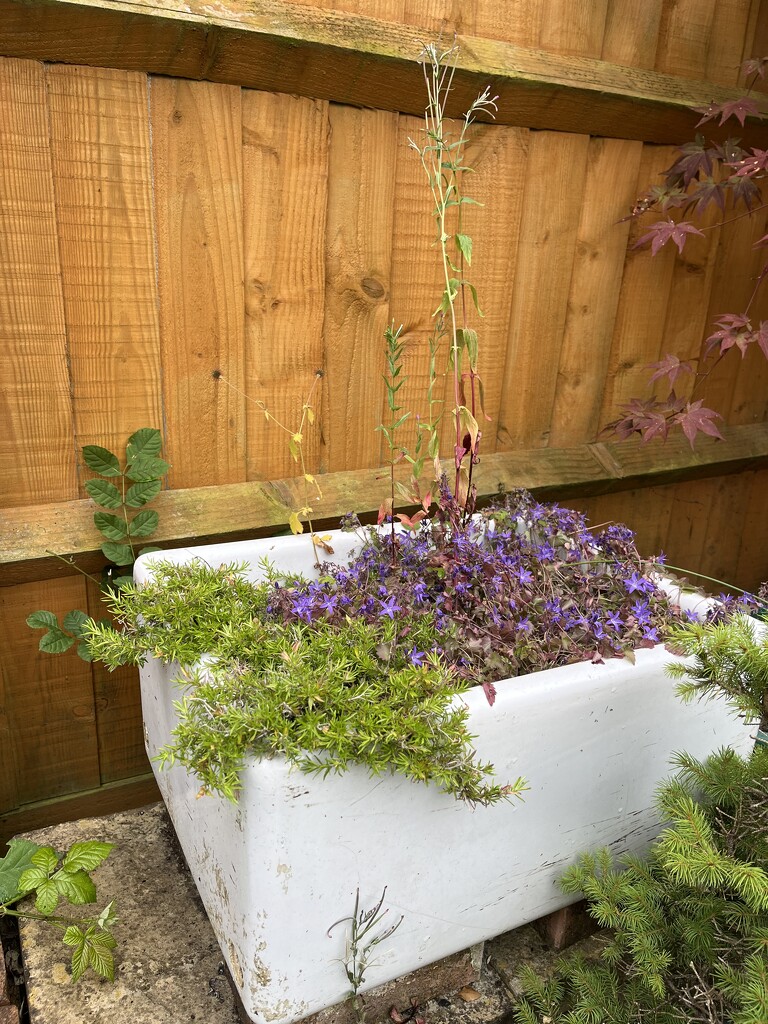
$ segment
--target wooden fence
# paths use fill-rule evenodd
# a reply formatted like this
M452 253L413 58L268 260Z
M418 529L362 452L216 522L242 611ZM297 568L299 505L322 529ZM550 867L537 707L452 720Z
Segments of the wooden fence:
M646 391L645 365L667 351L698 357L715 314L745 305L761 258L748 242L766 231L764 210L688 242L682 258L669 248L654 258L632 246L642 228L621 219L695 129L688 107L733 94L742 57L768 52L768 3L751 0L535 0L416 4L409 0L335 3L332 10L261 0L216 5L80 0L0 0L0 117L0 358L3 399L0 415L0 663L0 832L146 801L155 795L144 753L135 672L91 668L73 655L41 655L24 619L32 610L98 609L98 590L49 554L76 555L83 569L99 566L98 543L77 451L86 443L118 448L141 425L162 428L170 472L158 505L164 542L249 534L283 524L296 470L281 438L248 395L285 422L294 422L317 369L325 370L316 423L305 441L311 472L324 475L322 521L354 507L370 514L378 502L375 468L381 463L383 328L402 323L407 344L405 403L418 410L426 373L426 341L441 288L426 181L408 141L421 133L420 42L459 33L458 104L489 80L500 97L498 121L474 128L470 148L473 239L472 276L487 316L477 319L487 414L481 472L485 492L517 483L575 503L596 520L623 519L638 531L643 549L665 549L672 561L749 587L768 575L764 522L768 493L768 363L757 353L724 361L708 380L707 396L728 418L726 442L651 448L594 441L624 400ZM765 148L766 130L749 121L741 137ZM218 369L238 390L213 380Z

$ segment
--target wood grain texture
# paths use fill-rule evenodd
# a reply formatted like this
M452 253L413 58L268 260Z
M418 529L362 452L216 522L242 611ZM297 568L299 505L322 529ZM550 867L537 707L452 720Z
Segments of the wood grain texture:
M755 0L718 0L715 9L707 56L707 78L717 84L732 87L741 87L745 83L740 71L740 67L747 42L751 43L754 30L751 19Z
M146 774L150 769L144 745L139 679L138 670L133 666L122 666L110 671L99 661L91 664L93 676L94 702L101 785ZM93 582L86 580L87 613L96 619L111 617L103 604L101 590Z
M605 29L601 55L602 59L615 64L650 69L655 66L662 12L666 0L610 0L606 14Z
M64 500L77 494L71 422L70 384L67 363L67 343L61 285L53 179L51 173L48 128L48 109L43 65L29 61L0 59L0 288L0 379L3 385L0 406L0 506Z
M599 432L603 384L609 361L622 279L623 257L626 250L629 224L620 222L636 199L637 178L642 145L634 142L594 139L590 143L569 295L548 444L554 447L564 447L593 440Z
M532 135L528 158L524 205L517 245L517 270L513 287L509 337L498 427L497 447L501 450L547 446L557 383L557 377L586 174L589 139L585 136L543 132Z
M85 609L85 589L81 578L72 576L51 582L36 582L0 590L0 642L2 653L4 704L10 732L17 780L17 800L22 803L74 792L100 785L91 668L72 651L60 655L52 655L37 651L41 632L27 627L25 618L34 611L47 608L60 616L73 608Z
M150 82L153 164L157 226L164 406L169 429L165 449L172 468L168 479L172 487L231 482L246 479L246 439L245 400L235 392L218 386L212 375L218 368L238 389L243 390L244 338L242 199L241 94L239 88L155 78Z
M664 4L661 20L656 65L658 71L696 80L710 78L707 59L718 0L676 0Z
M504 490L522 486L544 497L598 494L761 469L768 463L768 424L724 428L724 440L701 439L693 453L683 435L674 435L663 445L643 445L638 442L595 443L566 449L548 448L486 454L481 460L475 475L480 499L487 499ZM241 539L256 535L271 535L286 528L287 512L301 500L301 480L294 479L215 486L162 492L154 502L161 519L156 536L157 544L175 546L208 542L214 538ZM93 502L81 500L44 506L0 511L0 530L7 541L0 553L0 586L59 576L67 569L47 552L50 548L75 556L80 567L91 572L104 564L99 550L102 538L93 525ZM316 506L317 517L324 525L337 525L339 517L354 508L368 522L377 513L384 488L379 469L326 474L323 479L323 498Z
M330 139L326 236L326 278L323 367L326 373L323 418L323 469L333 471L374 467L381 464L381 433L377 433L385 365L384 332L390 321L390 307L396 156L398 137L397 115L384 111L366 111L334 105L330 108Z
M620 408L632 398L646 396L648 389L648 365L659 357L675 265L675 249L668 244L654 257L648 248L634 249L635 242L647 230L642 218L631 224L613 340L604 388L600 422L603 427L618 415ZM674 161L677 152L670 147L646 147L641 158L636 191L639 196L656 182L659 174Z
M4 50L8 55L142 71L183 78L200 79L410 113L420 113L424 94L417 58L424 41L423 27L386 23L360 15L282 3L278 0L228 0L217 5L215 14L205 0L133 0L58 0L54 5L40 0L0 0L0 21L3 25ZM464 34L451 112L461 112L490 78L501 98L499 120L513 125L671 143L687 136L690 124L689 107L729 95L703 83L690 83L671 75L612 65L592 57L565 55ZM753 133L749 124L740 134L747 142ZM702 46L693 39L696 60ZM721 136L713 127L708 134Z
M741 586L750 590L756 590L760 584L768 579L768 551L765 544L765 513L768 506L768 471L757 471L752 476L752 483L746 499L737 567L735 577Z
M322 339L325 287L324 244L328 173L328 105L321 101L243 92L243 206L246 331L245 389L250 398L267 403L270 414L292 432L299 432L303 408L323 361ZM300 472L288 449L289 436L274 423L268 423L260 407L249 403L247 410L247 479L270 479ZM318 421L305 425L303 449L307 472L317 472L320 446L319 399L322 391L317 387L312 403Z
M540 4L541 15L538 44L542 49L560 54L595 57L601 57L609 0L592 0L588 3L575 3L570 0L548 0L547 4Z
M47 69L53 173L56 197L63 290L68 332L76 445L98 444L121 452L130 433L143 426L162 426L158 308L146 75L99 69L52 66Z

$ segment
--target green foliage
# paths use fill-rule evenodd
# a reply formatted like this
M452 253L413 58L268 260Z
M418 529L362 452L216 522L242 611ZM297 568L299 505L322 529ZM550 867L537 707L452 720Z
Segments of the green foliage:
M102 586L105 590L122 586L131 579L130 570L138 554L158 549L154 547L143 547L137 552L133 540L149 537L157 529L159 518L156 511L142 508L159 494L163 477L170 467L161 457L162 441L160 431L152 428L141 428L131 435L126 445L124 469L117 455L100 446L90 445L82 447L82 456L85 467L100 475L86 482L85 489L95 503L109 512L99 511L94 514L94 524L106 539L101 550L112 565L105 570ZM61 623L53 612L41 610L33 613L26 620L29 627L45 629L38 648L48 653L63 653L77 643L77 653L84 661L92 661L92 656L84 629L85 623L93 621L85 612L74 610L68 613ZM115 566L125 569L121 575L113 576ZM135 509L143 509L134 515L129 514ZM112 482L119 479L120 487Z
M554 979L546 982L529 972L524 981L525 997L515 1011L517 1024L601 1024L605 1020L617 1024L681 1024L693 1021L714 1024L766 1024L768 1009L768 749L758 745L747 760L727 748L702 762L687 755L677 755L678 776L660 789L659 804L662 817L670 822L646 858L628 855L615 867L607 850L584 856L562 879L564 891L587 896L593 918L615 931L599 962L589 963L582 958L567 956L559 961Z
M77 918L59 915L57 911L62 900L74 907L94 903L98 894L89 873L97 868L114 848L113 844L95 841L77 842L63 856L49 846L44 846L25 840L10 840L8 853L0 861L0 916L7 915L45 921L62 931L62 941L73 948L71 965L73 982L78 980L89 966L101 977L114 980L114 949L117 945L111 931L117 919L112 901L96 916ZM25 897L34 898L34 909L17 906Z
M187 691L177 706L181 719L172 745L161 754L163 763L181 762L199 777L204 790L213 790L233 799L239 787L239 773L246 754L279 755L308 773L342 772L353 763L364 764L374 776L393 769L418 782L431 782L471 803L491 803L523 789L522 779L510 787L488 783L491 767L477 762L466 725L467 710L452 698L467 686L434 654L421 667L411 663L406 652L412 647L429 652L441 638L432 615L384 617L373 622L348 618L340 624L322 621L289 623L264 613L275 578L252 584L232 565L217 570L195 561L187 566L157 563L153 580L141 588L127 586L109 600L122 628L120 632L92 622L86 628L92 654L109 665L140 663L149 655L180 664Z
M693 659L687 664L678 663L669 666L669 674L679 680L678 693L686 700L725 694L739 712L760 722L762 730L768 730L768 632L756 632L754 620L742 616L720 624L690 623L676 627L670 635L670 647L676 652Z

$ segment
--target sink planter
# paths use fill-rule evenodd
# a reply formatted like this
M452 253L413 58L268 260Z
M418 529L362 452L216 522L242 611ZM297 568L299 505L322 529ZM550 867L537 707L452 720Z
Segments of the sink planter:
M156 770L157 780L190 868L247 1012L257 1024L288 1024L342 1000L350 993L343 967L347 926L328 927L352 913L358 888L361 908L374 907L386 885L387 922L404 915L398 931L378 948L362 992L571 903L556 881L580 851L608 845L615 852L643 849L659 830L653 793L667 773L670 754L682 748L698 758L725 744L745 753L751 747L750 729L719 701L683 706L663 668L672 658L662 646L637 651L635 665L624 659L570 665L498 682L496 704L490 707L480 687L463 694L480 759L492 762L502 783L523 774L531 787L524 800L472 808L441 791L392 773L373 778L359 765L342 775L310 776L293 769L280 757L248 760L237 805L215 795L198 798L200 782L181 765ZM134 572L139 583L151 577L153 560L186 562L198 557L211 566L246 562L252 579L260 578L259 561L266 557L280 570L310 573L311 547L306 536L189 548L142 557ZM170 741L176 721L178 667L151 658L140 672L147 752L152 759ZM352 534L335 533L335 561L342 561L359 541Z

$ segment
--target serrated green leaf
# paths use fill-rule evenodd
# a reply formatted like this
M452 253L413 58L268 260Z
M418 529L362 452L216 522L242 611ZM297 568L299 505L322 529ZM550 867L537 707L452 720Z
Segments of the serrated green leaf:
M25 872L33 868L32 855L40 848L38 844L23 839L12 839L8 844L8 851L0 860L0 904L6 904L13 901L29 891L31 887L20 886L20 879Z
M113 899L106 906L99 915L97 922L99 927L106 930L110 929L117 922L117 916L115 912L114 901Z
M147 480L149 481L133 484L127 491L125 497L125 506L132 508L138 508L142 506L155 498L161 489L161 480Z
M36 886L35 908L42 914L49 915L53 913L58 905L60 897L58 889L55 883L51 879L47 879Z
M143 510L136 515L129 523L129 534L133 537L145 537L150 535L157 529L159 518L158 513L154 510Z
M100 506L111 509L120 508L122 501L121 494L117 487L105 480L99 479L93 479L86 482L85 487L90 497Z
M52 872L56 869L58 862L58 856L52 846L41 846L32 856L32 863L48 874Z
M42 610L31 613L26 620L27 625L33 628L43 628L58 627L58 619L57 615L49 611Z
M141 428L132 434L128 440L126 447L126 455L128 463L133 463L137 457L144 456L154 457L160 455L162 447L162 439L161 432L154 428Z
M107 857L114 848L116 844L97 841L84 841L73 844L64 857L63 864L64 868L71 871L83 870L90 871L99 866Z
M90 965L98 975L110 981L114 981L114 958L111 950L114 946L114 939L111 946L103 940L112 938L106 932L99 935L95 935L86 940L86 946L88 950L88 959Z
M81 928L75 925L69 925L66 929L62 937L62 941L65 945L72 946L77 946L83 944L85 936Z
M74 905L80 905L96 902L96 886L85 870L69 871L63 868L53 879L61 895Z
M48 880L49 874L40 867L32 866L24 871L21 875L19 881L19 885L27 892L31 892L40 885Z
M109 513L99 512L94 514L94 522L96 526L105 537L111 541L122 541L127 535L127 527L124 519Z
M77 655L84 661L89 663L93 661L93 655L86 640L83 640L78 643L76 650Z
M455 236L455 241L458 249L463 256L467 264L471 266L472 252L472 241L471 237L465 234L457 233Z
M107 559L119 566L128 565L134 561L133 551L129 545L110 542L103 544L101 549Z
M136 482L148 482L164 476L170 467L164 460L151 456L139 455L131 464L126 471L126 476L130 479Z
M90 616L79 610L73 609L65 615L63 622L63 628L68 632L79 638L82 637L82 630L85 623L90 621Z
M75 642L75 638L70 636L57 626L42 636L39 643L39 650L48 653L56 654L66 652Z
M79 980L87 968L89 960L87 944L84 935L73 950L71 963L72 969L71 974L73 983Z
M105 448L98 446L91 445L82 447L82 457L87 467L105 477L114 477L122 475L118 459L112 452Z

